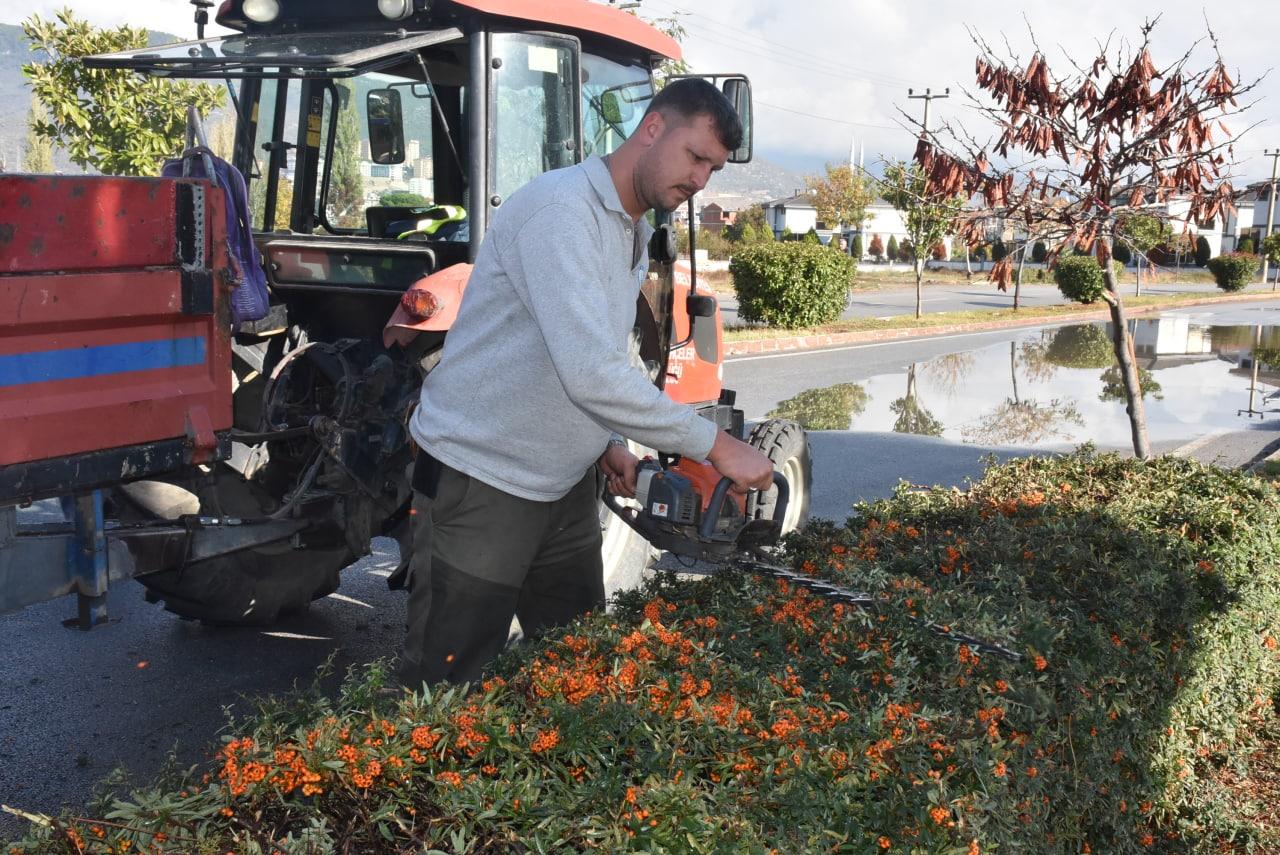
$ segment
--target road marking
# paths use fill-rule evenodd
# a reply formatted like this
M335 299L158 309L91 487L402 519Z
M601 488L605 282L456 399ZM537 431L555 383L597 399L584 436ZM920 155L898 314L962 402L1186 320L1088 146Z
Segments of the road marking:
M351 597L335 592L328 595L326 598L334 599L338 601L361 606L370 609L374 608L372 605Z
M1179 447L1170 452L1171 456L1184 457L1189 457L1193 454L1231 431L1227 429L1220 429L1207 434L1203 435L1194 440Z

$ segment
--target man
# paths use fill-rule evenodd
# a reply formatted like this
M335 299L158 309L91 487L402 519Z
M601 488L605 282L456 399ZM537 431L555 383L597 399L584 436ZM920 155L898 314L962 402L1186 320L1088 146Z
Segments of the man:
M601 476L617 495L634 496L637 461L621 437L672 453L709 461L740 490L769 488L773 467L766 457L665 396L631 363L628 345L638 291L647 274L648 209L671 210L702 189L741 141L742 127L731 104L714 85L691 78L671 84L657 95L633 135L612 154L540 176L505 200L492 219L439 365L428 375L410 428L421 449L415 468L408 629L399 675L406 685L473 681L505 644L513 614L529 637L605 604L597 506Z

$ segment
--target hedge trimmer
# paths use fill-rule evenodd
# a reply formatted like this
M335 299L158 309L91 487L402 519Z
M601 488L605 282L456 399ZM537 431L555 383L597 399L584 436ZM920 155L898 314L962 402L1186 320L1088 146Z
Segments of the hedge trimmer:
M789 500L789 485L779 472L773 473L776 497L771 518L753 518L746 513L745 497L731 491L731 479L721 477L710 464L672 458L667 465L647 458L638 464L635 505L625 504L614 494L606 492L604 501L611 511L656 547L681 556L707 561L722 569L735 569L786 582L823 598L861 608L875 608L886 600L772 563L767 548L779 542ZM947 629L926 620L911 619L939 637L1018 661L1022 657L1004 646Z

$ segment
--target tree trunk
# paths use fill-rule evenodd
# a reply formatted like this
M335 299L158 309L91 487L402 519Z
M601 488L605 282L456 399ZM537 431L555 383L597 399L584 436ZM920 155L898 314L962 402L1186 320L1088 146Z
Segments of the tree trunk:
M1126 393L1126 410L1129 416L1134 451L1137 458L1147 460L1152 458L1140 382L1134 355L1132 340L1128 328L1121 297L1117 288L1114 272L1109 263L1103 272L1105 284L1110 297L1108 301L1113 324L1113 346Z
M1025 265L1027 246L1024 244L1020 255L1015 282L1015 287L1013 303L1013 308L1016 312L1020 306L1020 291L1023 277L1023 273Z
M917 257L914 263L916 282L916 296L915 317L918 319L922 317L922 293L923 261Z
M1010 364L1013 394L1013 399L1016 406L1020 401L1016 373L1016 342L1010 341Z
M965 250L965 260L966 278L971 280L973 273L971 265L971 260L970 249L966 241Z
M1140 296L1142 283L1141 277L1142 265L1143 261L1140 256L1135 263L1136 277L1136 283L1135 296Z

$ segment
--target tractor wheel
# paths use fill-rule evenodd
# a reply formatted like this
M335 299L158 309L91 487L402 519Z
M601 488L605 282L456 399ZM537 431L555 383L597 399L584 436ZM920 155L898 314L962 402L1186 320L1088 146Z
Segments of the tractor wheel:
M643 579L643 575L655 561L656 551L649 542L605 506L602 500L599 505L600 522L602 531L602 558L606 596L611 597L620 591L633 589L639 586Z
M775 469L783 475L789 487L790 495L782 530L783 534L796 530L807 521L809 514L810 493L812 481L812 464L806 432L797 422L772 418L755 426L748 438L748 444L765 454L773 463ZM746 511L750 518L772 518L778 490L770 490L748 495Z

